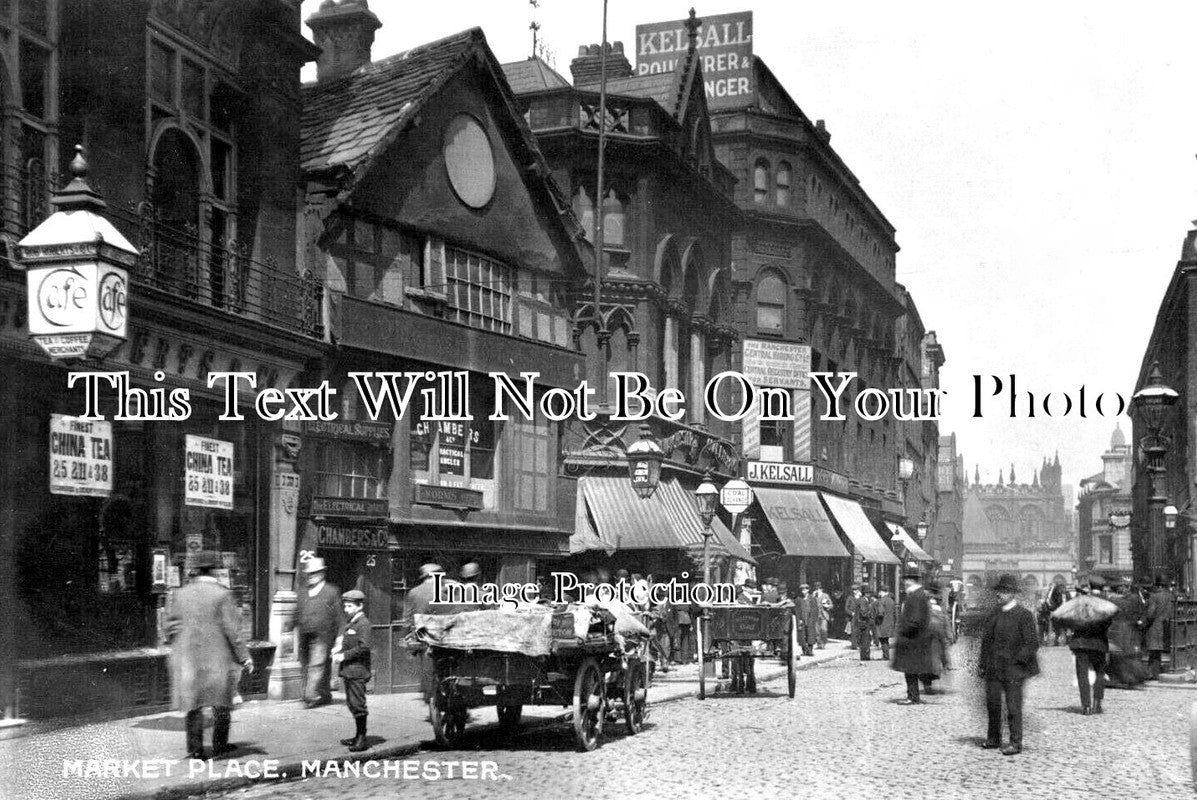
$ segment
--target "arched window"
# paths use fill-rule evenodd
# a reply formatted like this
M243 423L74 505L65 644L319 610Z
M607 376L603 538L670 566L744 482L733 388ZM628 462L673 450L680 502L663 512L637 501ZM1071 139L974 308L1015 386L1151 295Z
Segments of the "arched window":
M783 207L790 205L791 195L790 190L792 174L791 167L788 162L781 162L778 167L776 178L776 197L778 206Z
M603 206L604 245L616 245L621 246L625 244L624 231L625 215L624 206L616 194L614 190L609 190L606 195Z
M594 232L594 214L593 201L585 186L579 185L575 191L573 199L573 209L582 227L587 239L593 240Z
M756 203L761 204L765 203L767 199L769 190L769 162L762 158L757 160L754 171L754 193L753 198Z
M783 333L785 329L786 307L786 284L776 272L767 272L761 278L757 286L756 325L758 332L764 332Z
M154 179L151 197L156 216L157 235L151 261L153 272L152 281L161 288L195 297L199 286L199 234L201 186L200 157L192 141L178 129L169 129L159 139L153 155Z

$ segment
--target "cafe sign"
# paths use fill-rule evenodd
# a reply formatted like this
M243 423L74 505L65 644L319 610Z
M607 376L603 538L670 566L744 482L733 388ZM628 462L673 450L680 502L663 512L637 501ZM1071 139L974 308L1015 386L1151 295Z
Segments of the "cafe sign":
M106 204L86 183L87 166L80 151L71 164L72 181L50 200L57 210L18 242L18 268L26 271L29 335L55 360L105 357L127 339L129 290L128 268L135 265L139 253L102 214Z
M113 453L112 424L106 421L87 420L60 414L51 414L49 450L50 458L50 493L60 495L108 497L113 491Z

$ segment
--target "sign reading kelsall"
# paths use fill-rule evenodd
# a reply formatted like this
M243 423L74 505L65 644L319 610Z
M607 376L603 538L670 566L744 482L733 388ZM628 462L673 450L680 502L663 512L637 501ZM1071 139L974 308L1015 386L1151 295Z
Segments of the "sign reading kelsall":
M752 11L702 17L697 32L696 48L702 60L702 70L708 106L712 111L747 107L755 104L755 88L753 82L752 44L753 32ZM685 57L689 44L689 34L684 19L636 26L637 74L642 75L674 72L679 60Z
M53 359L74 358L106 355L127 338L128 274L119 267L94 262L87 263L29 268L27 278L27 289L30 335Z
M761 483L806 484L812 483L814 475L813 467L808 464L801 464L781 462L771 462L749 461L747 465L747 480L752 482Z
M185 435L185 505L195 506L233 510L234 444L230 442L192 435Z
M745 377L757 387L800 389L810 389L811 346L793 343L746 339L743 343L742 371Z
M317 496L312 498L310 512L312 517L332 517L358 519L386 519L389 514L389 502L384 498L323 497Z
M111 423L106 421L87 421L61 414L51 414L50 429L50 490L51 494L83 496L110 496L113 488L112 454L113 450Z

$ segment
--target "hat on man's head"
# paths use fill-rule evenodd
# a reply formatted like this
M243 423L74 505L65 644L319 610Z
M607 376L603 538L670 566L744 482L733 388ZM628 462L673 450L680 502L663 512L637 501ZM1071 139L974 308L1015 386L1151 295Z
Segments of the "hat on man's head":
M365 599L365 595L362 591L355 589L344 592L342 595L342 601L350 601L360 603L364 603Z
M922 574L916 570L907 569L903 574L903 580L912 580L918 582L922 581Z
M197 570L204 569L214 569L221 568L223 564L221 554L217 551L206 550L200 552L195 555L192 568Z
M471 561L462 566L461 573L461 577L465 579L473 578L481 574L481 566L476 562Z
M1017 578L1013 574L1007 573L1003 573L999 578L995 585L994 590L1000 593L1006 593L1017 594L1019 591L1019 586Z
M305 564L303 572L310 574L318 572L322 572L326 570L326 566L325 562L322 558L313 556Z
M807 583L802 583L797 587L801 590L802 589L810 589L810 585Z
M925 585L926 590L932 594L936 594L940 592L942 588L938 582L934 580L929 580Z
M1099 574L1093 573L1082 579L1081 583L1087 583L1092 588L1104 588L1107 584L1106 580Z
M444 569L440 565L433 563L426 563L420 567L419 572L420 577L423 578L439 573L443 573Z

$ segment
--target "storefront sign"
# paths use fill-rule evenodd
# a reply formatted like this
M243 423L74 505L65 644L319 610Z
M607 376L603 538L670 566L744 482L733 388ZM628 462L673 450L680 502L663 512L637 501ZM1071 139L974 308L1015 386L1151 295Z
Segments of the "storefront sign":
M483 492L476 490L456 487L422 484L414 484L413 489L413 503L428 505L478 510L483 508Z
M390 444L393 424L373 421L333 420L334 421L304 421L303 431L305 435L324 438L334 438L339 440L383 444Z
M323 524L317 526L317 548L331 548L365 550L388 550L388 535L386 527L365 527L349 525Z
M192 435L185 435L185 505L233 510L234 457L234 444L230 442Z
M791 485L806 485L812 483L815 471L811 465L782 462L771 462L749 461L747 465L747 479L752 482L761 483L777 483Z
M87 421L61 414L51 414L50 429L50 490L51 494L86 496L110 496L113 489L113 473L112 464L113 444L111 423L104 421Z
M810 389L809 376L811 365L811 349L809 345L781 342L746 339L743 343L742 371L745 377L757 387L766 387L800 389Z
M711 111L745 107L755 104L752 47L753 32L752 11L728 14L704 16L697 27L696 48L702 59L702 70L708 105ZM636 27L637 55L637 74L642 75L674 72L680 59L685 57L689 46L689 32L684 19L669 22L640 25Z
M310 514L313 518L330 517L360 519L386 519L389 515L389 502L384 498L321 497L323 496L312 497Z
M821 467L814 467L814 481L817 485L825 487L841 493L848 493L849 489L849 480L846 476Z
M724 485L720 491L719 500L724 509L734 515L744 513L753 501L754 497L751 487L743 480L734 479Z
M466 444L470 434L470 426L467 422L445 421L437 422L439 432L437 454L440 475L465 475Z
M27 278L29 329L32 338L54 359L106 356L127 338L128 308L128 278L125 270L112 265L94 262L29 268Z

